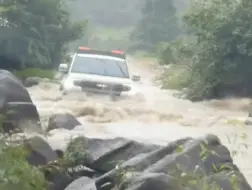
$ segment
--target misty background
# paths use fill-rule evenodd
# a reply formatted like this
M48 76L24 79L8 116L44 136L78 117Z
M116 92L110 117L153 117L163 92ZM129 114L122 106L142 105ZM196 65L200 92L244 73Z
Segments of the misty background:
M138 25L148 16L153 14L157 20L152 23L149 23L149 26L154 32L151 36L155 36L155 22L157 23L167 19L167 15L172 16L170 17L176 16L181 27L181 15L188 5L190 1L186 0L146 0L105 0L101 1L95 0L74 0L68 1L66 3L71 14L72 21L79 21L88 20L86 35L76 42L71 45L72 49L79 45L86 45L97 48L104 49L115 49L134 50L138 47L142 48L142 43L136 44L137 38L132 36L133 32L135 34L142 32L149 33L153 31L139 31ZM169 24L166 28L169 35L169 29L174 31L172 24ZM160 17L157 13L161 10L164 17ZM172 19L173 24L177 24L177 20L173 18ZM147 4L152 5L147 9ZM174 6L174 10L170 10L172 6ZM163 6L164 10L159 9ZM178 34L178 31L174 32ZM180 33L181 28L179 30Z

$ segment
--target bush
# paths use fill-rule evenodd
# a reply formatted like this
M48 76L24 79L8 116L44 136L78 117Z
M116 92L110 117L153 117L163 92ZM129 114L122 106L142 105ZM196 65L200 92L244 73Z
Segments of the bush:
M252 51L251 47L252 37L251 21L252 15L251 11L252 5L252 1L243 0L239 1L231 0L211 0L203 1L201 2L193 0L191 6L183 17L184 22L188 30L196 39L195 44L190 44L189 49L191 49L192 55L190 59L193 75L187 85L188 89L187 93L187 97L192 100L200 100L214 98L224 98L227 96L252 96L252 90L250 82L252 79L251 71L252 67L251 63L252 59ZM166 63L172 63L178 59L183 62L184 58L177 55L173 47L168 46L162 53L163 53L162 61Z
M49 70L37 68L29 68L22 70L13 72L20 78L35 77L36 77L52 79L54 78L56 71L53 70Z
M191 74L192 70L186 65L176 65L172 64L169 68L165 69L165 70L160 77L157 78L157 79L162 81L162 88L169 89L180 90L187 87L192 75Z
M26 158L28 153L29 153L22 144L22 141L10 141L10 135L0 135L0 161L1 159L0 166L1 169L0 174L0 189L7 190L21 189L26 190L46 190L47 184L43 173L36 167L32 166L28 163ZM0 128L2 128L2 121L5 118L1 116L0 119Z
M181 37L169 43L164 42L159 44L159 45L157 48L159 62L161 65L178 64L191 64L191 60L194 52L193 51L194 47L196 44L196 42L190 37Z
M1 159L0 166L1 170L0 175L0 185L1 189L8 190L18 189L31 190L45 190L46 188L46 182L44 176L44 174L37 168L32 166L27 162L26 157L27 153L25 149L24 148L19 146L11 147L7 145L4 141L5 140L0 140L0 161Z

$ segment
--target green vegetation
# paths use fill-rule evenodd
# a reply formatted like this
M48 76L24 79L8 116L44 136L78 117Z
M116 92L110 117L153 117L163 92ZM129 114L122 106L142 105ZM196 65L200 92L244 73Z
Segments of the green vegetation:
M192 79L193 75L193 68L191 67L192 63L192 57L193 51L192 47L195 45L194 41L190 40L189 40L185 37L181 37L169 43L165 43L161 46L159 47L158 52L159 63L162 65L169 65L169 68L165 70L163 74L158 78L162 80L162 87L165 88L174 89L178 89L180 90L187 87L190 83Z
M19 77L19 78L36 77L42 78L53 79L55 75L56 71L54 70L34 68L28 68L26 69L20 70L15 72L15 75Z
M82 36L85 28L85 22L73 22L70 20L70 16L65 5L64 1L58 0L16 1L2 0L0 6L0 16L2 23L0 30L0 46L1 54L0 56L1 68L8 69L20 69L29 67L50 68L55 68L61 61L62 56L67 50L69 43L76 40Z
M192 1L190 7L183 17L183 21L189 35L184 37L184 40L179 43L177 40L164 48L161 54L162 64L178 64L183 65L188 68L186 76L189 76L186 83L183 79L164 80L164 86L169 87L171 81L177 80L178 88L187 87L187 97L194 101L211 98L221 98L227 95L244 96L252 96L252 89L250 83L252 75L251 71L252 67L251 63L252 59L251 52L252 36L251 21L252 15L251 11L252 5L252 1L243 0L239 1L231 0L207 0L205 1Z
M26 158L29 153L25 147L20 144L20 141L9 141L9 135L3 135L3 133L0 137L0 161L1 159L0 166L1 170L0 175L0 188L6 190L20 189L31 190L46 190L47 184L43 173L39 170L40 169L30 165L27 161ZM0 131L2 132L4 117L3 115L0 115Z
M2 171L0 175L1 176L0 185L1 189L11 190L12 189L16 189L21 188L19 189L34 190L45 190L46 188L46 182L44 178L44 175L39 169L28 164L25 157L26 156L25 152L26 152L23 148L19 147L11 147L7 146L5 142L2 139L0 143L0 147L1 171Z
M162 88L166 89L167 88L177 90L179 89L180 90L186 87L188 84L190 80L191 75L191 71L190 68L184 65L172 65L160 76L156 78L162 81Z
M16 189L35 190L46 190L46 182L44 176L44 174L37 168L30 165L29 164L26 159L26 152L24 148L18 146L16 147L9 147L3 139L0 142L0 157L1 161L0 165L1 169L0 177L1 175L0 185L1 189L8 190Z

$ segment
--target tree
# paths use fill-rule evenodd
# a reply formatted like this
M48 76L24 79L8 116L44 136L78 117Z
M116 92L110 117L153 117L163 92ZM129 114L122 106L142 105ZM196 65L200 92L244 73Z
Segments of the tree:
M197 99L217 97L222 97L226 95L252 95L252 88L250 84L252 77L252 27L252 14L251 10L252 6L252 1L246 0L237 1L235 0L206 0L204 1L193 1L189 10L184 17L184 21L187 27L188 31L196 37L197 41L194 51L193 68L195 73L190 85L188 94L191 99Z
M69 14L62 0L39 0L35 1L31 0L21 1L3 0L0 4L0 17L7 23L0 28L1 33L0 34L5 37L0 37L0 48L2 60L1 61L1 67L9 67L5 62L7 57L8 62L15 61L14 68L34 67L53 67L59 63L61 56L65 50L68 43L79 38L83 35L84 27L84 23L72 23L69 18ZM11 34L6 36L6 27Z
M173 4L172 0L146 0L144 6L142 10L142 18L139 22L135 30L132 32L131 39L136 47L141 48L147 50L153 51L159 43L164 42L169 42L175 39L178 35L180 30L178 24L178 19L176 15L176 10Z

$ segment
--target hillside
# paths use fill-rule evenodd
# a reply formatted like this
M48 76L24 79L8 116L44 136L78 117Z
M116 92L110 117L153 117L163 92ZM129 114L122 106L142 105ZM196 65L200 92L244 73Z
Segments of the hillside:
M73 44L73 46L85 44L96 48L107 49L119 48L120 49L127 49L130 42L129 40L129 36L131 32L134 28L141 17L141 10L146 0L101 0L71 0L66 2L69 8L73 20L89 20L89 25L86 37ZM174 2L178 15L183 11L189 1L190 0L178 0ZM155 2L155 0L152 1Z

